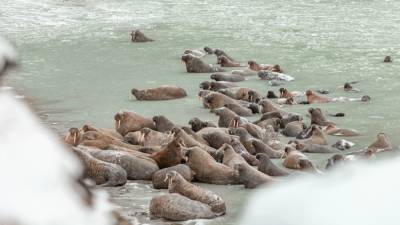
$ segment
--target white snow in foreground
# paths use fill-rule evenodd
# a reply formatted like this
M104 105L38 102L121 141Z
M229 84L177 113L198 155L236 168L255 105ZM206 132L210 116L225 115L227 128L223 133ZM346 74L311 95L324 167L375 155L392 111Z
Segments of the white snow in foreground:
M400 180L398 175L400 170L400 158L396 158L379 162L359 163L344 166L322 176L314 177L303 177L277 185L271 188L257 191L251 198L245 211L241 224L244 225L263 225L267 224L276 225L344 225L348 224L355 225L375 225L379 224L390 225L398 225L400 222L399 206L400 202Z
M69 152L61 146L56 137L41 125L39 121L21 101L14 98L15 93L5 90L0 90L0 178L1 182L0 189L0 222L10 220L22 225L109 225L114 222L110 214L111 207L107 200L104 192L97 192L93 209L86 206L80 197L78 190L73 187L73 182L80 174L81 168L76 158Z

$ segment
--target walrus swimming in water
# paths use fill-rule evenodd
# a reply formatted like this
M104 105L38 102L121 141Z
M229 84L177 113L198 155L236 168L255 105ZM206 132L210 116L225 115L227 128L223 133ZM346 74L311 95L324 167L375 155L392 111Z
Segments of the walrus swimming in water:
M215 73L211 74L210 78L216 81L221 81L234 82L238 82L243 81L246 79L241 75L237 74L233 74L225 73L217 72L219 73Z
M392 63L393 61L391 56L387 56L385 57L383 62L386 63Z
M306 93L307 101L309 104L316 103L327 103L331 101L328 97L318 95L311 90L307 90Z
M186 69L188 73L205 73L220 72L224 72L225 70L221 68L212 66L212 65L204 63L202 60L189 54L186 54L181 57L182 62L184 62L186 66Z
M169 193L177 193L182 195L192 200L201 202L210 206L212 211L218 215L224 215L226 211L226 208L224 200L221 197L210 191L202 188L196 185L192 184L182 177L177 171L171 171L166 174L166 178L168 181L168 189Z
M147 127L151 129L155 129L154 122L150 119L145 118L138 114L133 112L123 111L122 111L114 115L115 125L115 127L117 132L124 136L129 132L132 132L137 131L144 127Z
M267 94L266 98L267 97L269 99L274 99L279 97L272 91L268 91Z
M155 88L140 90L134 88L131 90L131 94L136 97L137 100L149 100L168 100L182 98L187 96L187 95L186 91L182 88L176 86L166 85L162 85L162 86Z
M186 197L179 194L174 193L170 194L160 195L156 196L151 199L149 208L151 215L160 218L164 218L168 220L177 221L181 221L197 219L212 219L218 216L211 210L210 206L201 202L192 200Z
M221 65L221 67L241 67L242 65L238 62L236 62L232 61L225 56L221 55L223 56L220 56L217 58L218 62L216 63Z
M169 120L164 116L162 115L158 115L160 116L154 116L152 119L155 125L155 130L159 131L164 133L172 130L175 125Z
M153 39L149 38L146 36L139 30L133 30L131 33L131 41L134 42L150 42L154 41Z
M255 61L254 60L250 60L249 62L248 60L248 65L251 70L258 71L265 70L274 72L283 73L283 71L280 66L276 64L277 65L269 65L259 64Z
M274 178L273 178L268 175L261 172L250 166L246 163L237 163L239 164L235 164L234 168L237 172L239 175L240 182L244 184L245 188L255 188L261 185L268 183L274 182Z
M168 145L162 148L162 150L155 153L151 155L151 158L155 160L160 169L173 166L180 164L183 160L183 156L182 149L185 145L182 139L178 137L175 137Z
M217 127L213 122L209 121L203 121L196 117L195 117L191 119L190 119L188 123L190 126L191 124L191 129L195 132L197 132L202 129L206 127Z
M153 174L152 179L153 188L158 189L168 189L168 182L166 178L167 173L173 171L178 173L186 180L190 182L193 178L193 175L191 169L187 165L183 164L178 164L178 165L166 168L159 170Z
M320 108L309 108L308 111L311 117L311 124L315 124L320 126L324 126L333 125L335 124L331 122L326 119L322 112Z
M261 172L266 174L270 176L287 176L291 174L287 171L275 165L266 154L262 153L258 153L256 156L256 157L259 161L258 170Z
M106 186L119 186L124 185L127 181L127 174L125 170L121 166L114 164L102 161L95 158L85 151L77 147L73 147L73 151L82 163L84 167L84 176L88 178L93 179L97 185Z
M202 182L213 184L238 184L238 174L232 169L222 164L215 161L213 157L203 150L197 147L193 147L186 150L185 155L187 158L187 165L194 171L196 179Z

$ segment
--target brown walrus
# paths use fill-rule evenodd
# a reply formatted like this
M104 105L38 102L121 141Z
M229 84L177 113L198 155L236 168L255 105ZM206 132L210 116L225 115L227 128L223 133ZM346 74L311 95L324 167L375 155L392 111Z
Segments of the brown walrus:
M195 174L195 178L200 181L205 183L216 184L234 184L238 183L238 174L232 169L220 163L217 163L212 156L203 150L198 147L193 147L186 150L185 155L187 158L187 165L193 170Z
M208 205L197 201L192 200L186 197L179 194L174 193L172 194L168 194L156 196L151 199L149 208L151 215L160 218L164 218L168 220L176 221L180 221L196 219L211 219L217 216L211 209Z
M285 88L281 88L279 89L280 95L279 97L281 98L285 98L287 99L292 98L294 97L292 93L290 92Z
M215 49L214 52L214 54L218 57L216 58L223 56L230 60L231 61L235 62L237 60L235 60L230 56L224 52L225 51L219 49Z
M302 152L311 153L337 153L340 151L336 149L335 149L330 146L317 144L311 143L302 143L297 140L292 141L288 143L291 144L293 143L293 146L298 150Z
M80 139L81 141L79 144L86 146L90 146L95 147L99 149L110 149L121 150L125 151L125 150L130 152L138 150L140 146L133 145L126 143L122 142L121 140L117 140L110 137L100 132L94 131L88 131L83 134L82 135Z
M66 143L73 146L77 146L81 141L82 135L79 129L74 127L69 129L67 134L64 139L65 143Z
M208 145L209 144L203 137L192 130L191 128L187 127L182 127L182 130L186 132L185 133L189 135L194 139L199 142L205 145Z
M253 139L252 142L253 147L254 145L254 150L256 154L259 153L263 153L267 155L271 158L282 158L284 154L285 153L281 150L276 150L267 144L266 144L260 140L256 139Z
M289 123L288 123L285 128L282 132L282 134L288 137L296 137L301 133L303 132L306 127L304 123L305 122L299 121L294 121Z
M187 96L187 95L186 91L182 88L176 86L166 85L162 85L162 86L155 88L140 90L134 88L131 90L131 94L136 97L137 100L168 100L182 98Z
M151 158L155 160L160 169L173 166L180 164L183 160L182 148L186 146L185 145L182 139L178 137L175 137L168 145L164 147L159 151L151 155Z
M236 113L229 109L225 107L221 107L223 108L218 108L214 110L213 109L213 113L219 117L218 122L218 126L221 127L229 127L233 120L238 116Z
M236 153L232 146L226 143L224 143L219 149L218 151L220 151L223 153L223 157L222 164L223 164L233 169L234 169L235 164L242 163L247 163L246 161L240 154Z
M233 137L230 135L222 131L217 131L213 132L210 132L202 135L202 137L210 144L208 145L216 149L220 148L223 144L231 142L231 141Z
M121 166L114 164L102 161L95 158L85 151L74 146L72 150L82 163L84 167L84 177L89 178L94 180L97 185L106 186L119 186L124 185L127 181L127 174L125 170Z
M238 104L225 104L224 107L229 109L234 112L239 116L248 117L253 115L253 113L252 109L244 107Z
M241 67L242 65L238 62L232 61L225 56L222 55L217 58L217 64L220 64L222 68L223 67Z
M383 151L392 149L392 146L385 133L378 133L376 137L376 140L371 144L367 147L367 150L371 150L373 154L374 153L375 153Z
M170 167L169 167L159 170L153 174L152 179L153 188L158 189L168 189L168 182L166 179L166 174L169 172L174 171L178 173L186 180L190 182L193 178L193 175L191 169L187 165L183 164L178 164L178 165Z
M174 127L172 131L174 133L175 137L177 137L181 138L186 147L198 147L207 152L211 155L215 155L214 154L216 150L208 145L206 144L204 144L198 141L190 135L186 133L183 129L176 127ZM202 136L199 134L198 134L198 135Z
M289 146L288 145L285 149L286 158L283 162L283 166L290 169L303 170L318 171L314 165L307 156L300 152Z
M270 111L272 112L263 113L260 119L257 120L252 123L256 124L261 122L261 121L270 119L275 118L281 119L283 118L280 112L278 111Z
M205 81L201 83L200 83L199 87L204 90L208 90L217 91L221 89L236 87L238 87L238 85L233 82L223 81Z
M140 145L145 146L160 146L165 144L172 140L172 134L170 133L164 133L152 130L152 129L145 127L140 130L140 136L138 142Z
M259 104L260 105L262 109L261 108L261 113L265 113L272 112L277 111L275 112L280 112L281 116L289 114L280 108L282 107L279 106L275 103L268 99L264 99L260 101Z
M225 70L221 68L212 66L212 65L204 63L202 60L192 55L188 54L181 56L182 63L183 62L184 62L186 66L186 71L189 73L205 73L220 72L224 72Z
M275 132L278 132L280 128L281 119L277 118L273 118L265 120L264 120L257 123L254 123L257 125L262 128L266 129L269 126L271 126Z
M327 103L331 101L328 97L322 96L315 93L311 90L307 90L306 93L307 101L309 104L316 103Z
M244 81L245 79L242 75L238 74L234 74L219 72L211 74L210 78L216 81L220 81L237 82Z
M153 39L149 38L146 36L139 30L133 30L131 33L131 41L134 42L150 42L154 41Z
M192 200L201 202L210 206L212 211L218 215L224 215L226 211L225 201L219 196L212 192L204 189L196 185L192 184L182 177L177 171L171 171L166 174L166 179L168 179L168 187L169 193L177 193L182 195Z
M222 107L227 104L238 104L236 100L229 97L223 94L215 92L211 92L211 93L206 94L203 99L203 103L208 107L206 108L214 109Z
M235 164L234 168L237 173L239 174L239 178L240 182L244 184L245 188L255 188L263 184L274 182L274 178L270 177L270 176L263 173L250 166L246 163L237 163L239 164Z
M274 65L269 65L259 64L255 61L254 60L250 60L249 62L248 60L248 65L251 70L258 71L265 70L275 72L283 73L283 71L279 65L278 64Z
M311 137L310 135L307 139L302 140L300 143L302 143L306 145L311 144L326 145L328 144L326 136L318 126L314 125L312 125L309 129L309 133L311 133Z
M262 153L258 153L255 157L259 160L259 164L257 169L261 172L266 174L270 176L287 176L291 174L287 171L275 165L266 154Z
M233 138L229 144L231 145L235 152L242 156L246 161L249 165L253 166L257 166L259 163L255 156L250 154L240 141L235 138L234 139Z
M311 124L315 124L320 126L324 126L333 125L335 124L331 122L326 119L322 112L320 108L309 108L308 111L311 117Z
M324 128L325 133L329 135L338 136L352 137L353 136L359 136L359 133L355 130L350 129L338 128L336 125L330 124Z
M152 119L155 125L155 130L165 133L164 132L170 131L175 127L174 123L173 123L164 116L162 115L158 116L154 116Z
M93 126L86 124L82 127L82 131L84 132L91 131L97 131L112 138L119 140L123 140L123 136L116 132L116 131L111 129L97 128Z
M152 120L144 117L136 113L132 112L124 111L122 111L114 115L115 125L115 127L117 132L124 136L129 132L132 132L137 131L143 128L143 127L147 127L151 129L155 129L155 126Z
M85 150L91 155L96 158L103 161L121 166L125 170L127 174L127 179L132 180L151 180L153 173L159 170L159 168L154 160L147 157L135 156L126 152L117 151L113 150L102 150L92 149L86 148Z
M196 132L206 127L217 127L213 122L209 121L203 121L196 117L195 117L191 119L190 119L188 123L190 126L191 124L191 129L195 132Z

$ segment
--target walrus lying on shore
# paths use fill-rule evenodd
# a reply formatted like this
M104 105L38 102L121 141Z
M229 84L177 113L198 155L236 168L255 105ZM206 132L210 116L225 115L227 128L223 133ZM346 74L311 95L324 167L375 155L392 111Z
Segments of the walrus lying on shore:
M97 128L93 126L86 124L82 127L82 131L84 132L91 131L96 131L101 133L112 138L119 140L123 140L123 136L119 134L119 133L114 130L111 129Z
M134 42L150 42L154 41L153 39L149 38L143 33L139 30L133 30L131 33L131 41Z
M251 60L249 62L248 60L248 65L251 70L258 71L264 70L269 71L281 73L283 73L283 71L279 65L278 64L274 65L262 64L261 65L256 62L257 61Z
M331 101L328 97L319 95L315 93L311 90L307 90L306 93L307 101L309 104L316 103L327 103Z
M300 152L289 146L288 145L285 149L286 157L283 163L283 164L286 168L300 170L308 170L312 171L319 172L318 170L310 160L307 156Z
M238 85L232 82L224 81L203 81L199 86L201 89L206 90L216 91L227 88L238 87Z
M147 127L151 129L155 129L154 123L153 123L152 119L145 118L137 113L125 111L122 111L114 115L115 125L116 131L122 135L123 136L125 136L128 132L132 132L137 131L143 128L143 127Z
M186 69L188 73L205 73L220 72L224 72L225 70L221 68L212 66L212 65L204 63L202 60L189 54L186 54L181 57L182 62L184 62L186 66Z
M371 144L367 147L367 150L371 150L373 154L374 153L375 153L387 150L391 150L392 148L392 146L385 133L378 133L376 137L376 140Z
M121 166L114 164L102 161L95 158L85 151L77 147L73 147L72 150L82 163L84 167L84 177L89 178L94 180L97 185L106 186L119 186L124 185L127 181L127 174L125 170Z
M258 170L261 172L266 174L270 176L287 176L291 174L287 171L275 165L266 154L262 153L258 153L256 156L256 157L259 161Z
M164 147L159 151L151 155L151 158L155 160L160 169L177 165L181 163L184 159L183 157L182 148L186 146L185 145L182 139L178 137L175 137L168 145Z
M175 86L168 85L165 85L155 88L140 90L134 88L131 90L131 94L136 97L137 100L168 100L182 98L187 96L187 95L186 91L182 88Z
M188 123L190 126L191 124L191 129L195 132L197 132L202 129L206 127L217 127L213 122L209 121L203 121L196 117L195 117L191 119L190 119Z
M176 125L173 123L168 119L164 116L162 115L158 115L160 116L154 116L152 119L155 125L155 129L160 132L162 132L164 133L172 130Z
M183 164L178 164L178 165L170 167L169 167L159 170L153 174L152 179L153 188L158 189L168 189L168 181L166 178L167 173L168 173L172 171L179 173L183 179L187 180L189 182L193 179L193 175L191 169L187 165Z

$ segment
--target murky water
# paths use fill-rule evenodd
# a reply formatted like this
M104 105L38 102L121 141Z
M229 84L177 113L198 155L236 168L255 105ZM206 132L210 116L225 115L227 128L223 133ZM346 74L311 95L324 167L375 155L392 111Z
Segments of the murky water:
M296 77L296 81L287 85L288 90L304 90L310 88L322 88L331 90L333 96L357 97L368 93L372 98L372 103L333 103L320 106L324 112L345 112L347 117L332 120L340 126L359 130L363 136L348 139L357 142L356 149L368 144L377 132L386 132L395 146L399 145L400 126L398 100L400 57L399 47L400 29L400 1L362 0L347 1L343 0L317 0L313 1L299 0L273 0L268 2L257 0L210 1L168 0L160 1L126 0L112 1L2 0L0 11L0 32L15 43L22 55L22 67L8 78L8 84L21 90L26 94L36 99L47 124L61 133L70 127L90 123L102 127L113 127L113 114L122 109L132 110L147 116L163 114L178 124L185 125L192 116L213 120L217 118L209 113L196 98L199 83L208 79L208 74L187 74L179 59L181 53L188 48L201 48L205 46L221 48L238 60L245 62L251 58L263 63L279 63L287 73ZM130 89L154 87L163 84L177 85L186 89L189 96L183 99L164 102L138 102L129 99ZM227 201L237 203L228 206L228 215L213 223L234 224L238 211L248 193L239 188L210 187L216 191L220 190ZM158 41L142 44L130 43L130 29L139 28ZM135 192L134 183L122 188L129 203L123 207L139 204L143 208L147 203ZM253 88L263 93L278 89L252 77L239 85ZM363 92L351 95L335 88L347 81L361 81L355 86ZM287 109L304 114L308 106L294 106ZM381 63L385 55L392 55L395 63L385 64ZM321 166L327 155L312 155ZM137 184L149 196L154 192L145 185ZM208 62L215 62L215 57L207 57Z

